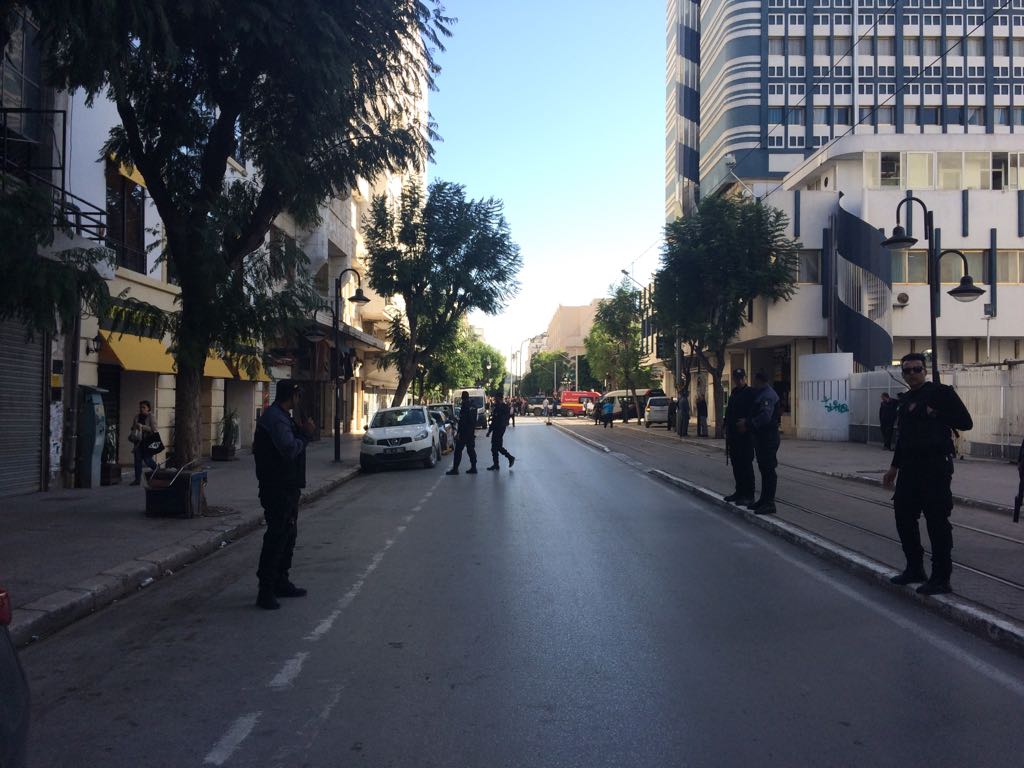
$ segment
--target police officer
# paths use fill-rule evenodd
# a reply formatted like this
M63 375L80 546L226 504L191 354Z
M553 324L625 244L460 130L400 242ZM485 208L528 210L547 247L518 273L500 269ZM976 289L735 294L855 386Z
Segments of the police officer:
M899 585L923 582L916 592L928 595L949 593L952 568L952 529L949 519L952 509L951 482L955 452L951 430L969 431L973 426L972 417L952 387L926 381L926 359L921 353L910 353L901 359L902 374L909 388L901 400L898 415L898 434L890 468L882 480L886 489L895 486L894 501L895 522L906 560L905 570L890 580ZM926 580L918 520L923 512L932 550L932 573Z
M453 467L445 474L450 475L458 475L463 449L467 451L471 465L466 474L476 474L477 457L475 447L475 431L478 409L472 405L467 391L463 391L461 395L460 412L456 432Z
M499 393L495 396L495 401L491 411L491 419L487 434L491 439L492 465L486 468L491 471L499 470L499 454L504 455L508 460L510 470L517 459L503 447L503 437L511 417L510 406L504 402L503 394Z
M776 511L774 502L777 484L777 453L780 443L779 425L781 418L781 411L779 398L773 387L769 386L767 374L759 370L754 377L754 401L748 425L752 433L755 452L758 468L761 478L761 493L757 501L747 505L756 514L774 514Z
M253 450L259 487L259 498L265 514L266 526L258 568L259 587L257 605L270 611L281 607L276 598L305 596L308 590L296 586L288 579L297 533L298 502L305 483L305 448L316 429L311 418L300 428L292 418L291 411L300 406L301 390L294 380L280 380L277 385L275 402L261 415L255 431Z
M748 427L747 421L752 411L754 394L747 382L745 370L737 367L732 373L733 388L728 400L725 417L727 448L732 464L735 486L735 491L724 499L740 505L748 505L754 501L755 483L753 467L754 447L751 431Z

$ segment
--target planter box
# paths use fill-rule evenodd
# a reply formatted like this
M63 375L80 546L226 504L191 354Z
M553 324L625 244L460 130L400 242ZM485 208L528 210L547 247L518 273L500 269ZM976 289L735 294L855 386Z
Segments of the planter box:
M103 463L101 466L101 486L109 486L121 483L122 470L120 465L116 463Z
M235 446L213 445L211 451L211 460L216 461L229 461L235 458Z

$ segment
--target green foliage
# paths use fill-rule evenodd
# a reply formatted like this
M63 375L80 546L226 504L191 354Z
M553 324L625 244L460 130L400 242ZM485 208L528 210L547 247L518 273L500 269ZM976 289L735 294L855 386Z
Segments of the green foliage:
M394 315L389 334L392 349L382 362L398 367L399 381L394 403L400 403L417 374L418 364L427 360L456 337L460 323L473 308L495 315L518 290L516 276L522 263L518 246L512 241L501 201L491 198L480 200L466 199L464 186L435 180L425 196L422 187L406 187L397 206L382 195L374 199L364 227L368 258L368 276L371 287L380 295L401 295L405 310Z
M661 328L678 330L679 336L707 366L715 385L715 405L720 425L723 394L721 384L726 348L742 329L750 305L758 297L777 301L788 299L795 290L799 243L784 236L788 221L783 212L749 199L734 197L712 197L703 199L695 213L666 225L661 267L655 277L654 305Z
M438 70L432 58L449 23L436 0L308 0L296 3L254 0L37 0L33 10L49 43L47 67L57 88L84 88L91 98L108 96L122 118L103 149L140 172L164 226L166 257L181 287L179 309L172 321L178 375L175 452L183 461L196 457L200 446L198 392L203 362L211 345L228 354L246 354L316 308L308 277L288 247L263 246L272 222L285 211L301 226L315 224L321 203L354 187L359 179L422 166L430 151L431 126L416 120L423 93ZM227 175L231 157L251 163L247 176Z
M24 187L0 194L0 275L0 320L13 319L24 325L29 336L66 332L73 328L81 307L93 315L103 316L110 302L108 284L95 269L97 264L110 258L110 253L105 249L70 249L59 252L49 258L39 257L39 250L52 245L54 238L54 209L49 194L30 187Z
M563 381L567 373L570 380L568 388L584 389L600 386L599 382L593 380L585 357L581 357L579 361L580 377L582 384L572 381L575 376L575 364L572 357L561 351L537 352L530 359L530 370L523 376L518 389L525 396L553 393L553 387L557 390L563 389Z
M653 381L651 367L642 365L646 355L643 351L640 320L639 294L626 279L612 288L610 296L599 302L591 332L585 340L588 360L593 374L601 378L607 378L615 387L633 390L649 387Z
M424 363L423 389L428 400L447 399L451 391L457 388L483 386L489 395L502 390L507 373L504 359L500 351L475 335L467 324L462 323L455 338L442 344Z

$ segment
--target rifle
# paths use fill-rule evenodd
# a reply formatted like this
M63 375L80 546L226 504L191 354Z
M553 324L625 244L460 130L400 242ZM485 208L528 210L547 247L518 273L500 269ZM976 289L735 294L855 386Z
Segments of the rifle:
M726 465L728 466L730 462L730 447L729 432L727 427L725 433L725 457Z
M1024 502L1024 473L1021 473L1020 478L1017 495L1015 496L1014 505L1013 522L1018 523L1020 518L1020 514L1022 506L1022 502Z

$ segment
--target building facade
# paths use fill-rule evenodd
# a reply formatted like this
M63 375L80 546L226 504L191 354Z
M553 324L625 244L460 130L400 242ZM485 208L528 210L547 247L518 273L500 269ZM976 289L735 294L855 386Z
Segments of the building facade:
M787 302L755 302L750 320L728 353L726 371L738 367L769 372L783 401L786 426L795 427L799 412L799 357L818 352L850 352L857 371L889 366L905 352L930 350L930 314L922 210L917 202L903 205L902 220L920 240L916 247L892 253L880 243L896 222L896 206L910 194L921 199L934 215L938 248L963 250L974 281L987 292L979 302L963 305L944 295L965 272L958 256L941 260L937 355L944 365L983 365L1021 358L1024 317L1019 311L1024 230L1024 188L1019 173L1024 145L1024 0L903 0L897 4L872 0L704 0L699 7L699 188L702 194L749 194L788 213L790 235L801 242L797 293ZM678 68L668 67L668 84L683 92ZM679 33L668 41L670 62L680 51ZM666 212L678 195L666 187ZM669 2L669 13L678 15L678 2Z

